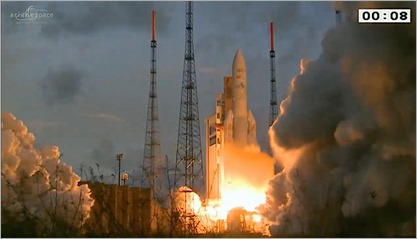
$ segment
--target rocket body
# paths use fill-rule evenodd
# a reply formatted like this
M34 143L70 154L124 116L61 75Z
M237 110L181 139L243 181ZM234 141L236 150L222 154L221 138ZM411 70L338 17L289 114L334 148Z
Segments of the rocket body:
M234 143L238 145L243 146L247 145L248 141L248 121L247 98L247 93L246 70L246 65L245 60L241 51L237 50L234 58L232 70L233 92L233 105L232 109L233 115L233 135Z
M224 76L224 89L223 93L216 95L216 112L206 119L206 194L208 199L217 201L226 195L222 194L226 187L232 187L234 183L240 182L236 177L236 165L239 165L239 159L237 158L226 156L225 152L228 145L233 145L242 150L245 150L246 146L258 146L256 135L256 122L252 112L248 110L247 93L246 62L241 51L237 50L233 61L232 70L232 76ZM245 164L241 167L245 168Z

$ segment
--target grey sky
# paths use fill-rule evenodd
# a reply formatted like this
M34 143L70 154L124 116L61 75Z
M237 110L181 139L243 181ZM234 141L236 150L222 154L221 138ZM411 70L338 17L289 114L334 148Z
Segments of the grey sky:
M36 136L38 146L57 145L64 155L62 160L76 168L83 162L89 165L97 163L110 170L116 164L115 155L103 156L123 152L125 156L123 164L130 170L138 167L142 159L149 83L151 10L157 10L157 71L160 123L162 149L173 161L175 156L183 62L185 30L185 2L31 2L2 2L2 41L1 45L2 65L2 111L9 111L25 123ZM222 91L223 75L230 75L234 53L241 48L246 60L248 73L248 105L257 120L258 141L266 148L269 101L269 22L274 21L277 62L278 96L279 101L285 97L289 82L299 71L300 58L317 58L321 48L321 40L325 32L335 24L334 10L331 2L194 2L194 39L201 125L213 111L215 94ZM25 11L30 5L38 9L45 9L54 14L50 22L44 23L17 24L16 20L10 17L11 13ZM205 128L201 127L203 148Z

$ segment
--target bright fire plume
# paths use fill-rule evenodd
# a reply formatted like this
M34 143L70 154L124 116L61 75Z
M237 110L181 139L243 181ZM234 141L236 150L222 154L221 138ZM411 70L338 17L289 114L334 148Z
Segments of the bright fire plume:
M221 232L232 229L233 225L240 225L243 220L247 227L243 228L236 228L232 230L258 232L268 235L270 233L266 230L265 221L262 216L258 212L257 207L266 202L265 192L261 190L257 190L249 185L242 184L238 189L226 190L223 193L223 200L208 201L206 205L203 205L200 198L197 193L193 192L184 193L181 200L184 202L184 195L187 195L187 212L193 212L198 216L199 225L197 230L199 233L216 232ZM237 211L233 217L232 211Z
M268 188L268 182L273 176L273 160L267 154L263 153L256 147L245 147L244 149L229 145L225 149L222 155L224 162L224 175L221 175L222 179L220 184L221 200L209 199L202 203L200 198L195 192L189 192L180 197L183 202L187 202L187 210L191 209L199 218L200 223L199 232L234 230L257 232L268 234L263 217L258 212L257 207L266 202L266 192ZM239 228L242 222L246 226L243 228ZM188 192L183 187L179 191ZM179 206L183 208L185 205Z

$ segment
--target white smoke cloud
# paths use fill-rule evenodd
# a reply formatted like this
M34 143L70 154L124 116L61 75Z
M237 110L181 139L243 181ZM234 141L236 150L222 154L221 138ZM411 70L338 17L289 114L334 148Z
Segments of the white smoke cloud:
M415 132L416 110L415 97L416 66L415 49L415 17L410 24L357 24L357 8L410 8L415 12L415 3L407 2L339 2L338 6L343 12L345 21L327 32L322 42L323 53L317 60L300 62L300 75L293 79L288 97L281 103L281 113L270 132L273 153L282 170L270 183L267 203L262 206L263 215L271 221L271 232L273 236L415 236L415 193L416 183Z
M27 128L22 121L17 120L15 116L7 112L2 112L2 166L1 170L2 176L2 210L6 210L15 219L22 220L28 216L49 228L55 223L65 223L77 227L81 226L89 216L90 210L93 205L93 200L90 195L90 191L87 185L77 186L81 178L72 171L72 167L60 161L60 153L58 147L54 146L48 146L39 150L34 147L35 138L33 134L29 132ZM6 221L9 219L1 217Z

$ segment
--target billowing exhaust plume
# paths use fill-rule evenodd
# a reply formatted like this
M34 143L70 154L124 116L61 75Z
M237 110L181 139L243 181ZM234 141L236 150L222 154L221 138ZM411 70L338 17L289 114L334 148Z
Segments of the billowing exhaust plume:
M81 178L75 174L70 166L60 161L60 153L58 147L54 146L45 147L39 150L34 147L35 136L29 132L27 128L22 121L16 119L16 117L10 113L2 112L2 165L1 169L2 179L2 188L1 197L3 213L7 212L15 220L23 220L29 218L39 222L40 226L51 227L54 225L63 223L75 227L79 227L89 216L90 210L93 204L93 200L90 196L90 191L87 185L78 186L77 184ZM2 221L8 219L2 217Z
M292 80L288 97L281 103L281 113L270 131L273 153L282 170L270 183L266 204L262 206L263 215L271 222L271 236L415 236L416 204L416 139L416 73L416 30L414 14L410 24L357 24L357 8L412 8L411 12L415 12L415 2L341 2L340 7L345 15L345 21L327 32L322 42L323 53L316 61L301 61L301 73Z

